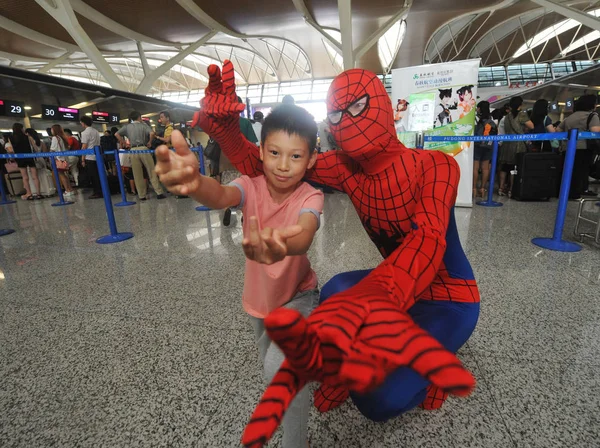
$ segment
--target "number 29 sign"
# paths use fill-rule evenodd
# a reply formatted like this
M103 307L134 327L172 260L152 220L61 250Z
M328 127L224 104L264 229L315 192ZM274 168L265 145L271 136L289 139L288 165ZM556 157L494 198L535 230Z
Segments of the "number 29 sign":
M15 101L7 100L0 100L0 115L16 117L25 117L25 106L24 102Z

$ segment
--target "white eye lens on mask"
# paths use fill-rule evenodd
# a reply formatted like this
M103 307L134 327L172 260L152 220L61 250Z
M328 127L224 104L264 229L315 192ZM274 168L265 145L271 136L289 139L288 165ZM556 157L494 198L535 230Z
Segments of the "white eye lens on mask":
M369 100L368 96L364 96L353 103L347 109L349 114L354 117L358 116L360 114L364 111L368 104L368 100Z

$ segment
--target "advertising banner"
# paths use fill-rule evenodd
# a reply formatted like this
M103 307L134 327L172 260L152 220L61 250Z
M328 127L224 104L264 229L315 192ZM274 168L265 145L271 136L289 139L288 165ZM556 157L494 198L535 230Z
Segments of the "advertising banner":
M421 132L425 135L444 136L472 136L475 129L477 88L480 59L451 62L398 69L392 70L392 102L394 106L394 116L398 138L408 147L415 148L417 133ZM425 149L442 151L456 158L461 170L461 176L456 206L472 206L473 142L439 143L433 142L424 144Z

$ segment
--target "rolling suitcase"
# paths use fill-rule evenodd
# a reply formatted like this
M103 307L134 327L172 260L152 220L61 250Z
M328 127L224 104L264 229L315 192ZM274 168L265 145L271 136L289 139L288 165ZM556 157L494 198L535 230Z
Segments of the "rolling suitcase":
M547 200L556 195L556 187L560 173L560 155L553 153L533 153L530 152L517 154L516 165L516 172L512 192L512 197L518 200L531 201Z
M38 194L43 197L51 197L57 194L57 190L55 185L53 176L51 171L46 168L42 169L37 169L38 178L40 182L40 192L37 191L33 180L31 174L29 174L29 181L31 190L33 194Z

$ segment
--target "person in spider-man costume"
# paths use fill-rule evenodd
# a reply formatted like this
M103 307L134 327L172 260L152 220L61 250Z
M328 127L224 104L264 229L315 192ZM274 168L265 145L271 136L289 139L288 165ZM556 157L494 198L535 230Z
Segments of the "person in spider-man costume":
M348 272L337 275L321 288L321 303L307 319L290 310L278 309L264 319L268 334L286 354L286 360L266 391L251 418L242 439L245 446L260 447L271 437L293 397L308 381L318 381L322 385L315 393L315 404L323 413L341 404L350 396L361 413L374 421L385 421L420 405L427 409L440 408L449 393L466 396L474 387L474 379L454 355L472 334L479 316L479 294L472 270L459 241L453 210L459 181L459 168L454 159L440 152L408 149L398 141L395 134L392 105L383 85L373 72L353 68L335 78L328 92L327 106L330 129L340 150L320 154L307 179L340 190L348 194L369 236L385 259L373 270ZM209 67L209 85L194 122L215 139L238 170L249 176L262 174L257 147L242 137L237 118L243 107L236 102L233 65L226 60L222 77L218 66Z

